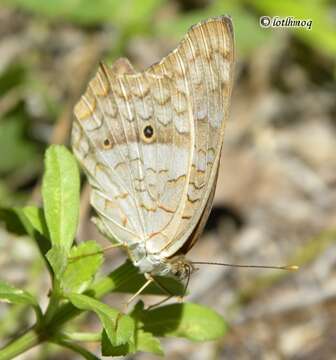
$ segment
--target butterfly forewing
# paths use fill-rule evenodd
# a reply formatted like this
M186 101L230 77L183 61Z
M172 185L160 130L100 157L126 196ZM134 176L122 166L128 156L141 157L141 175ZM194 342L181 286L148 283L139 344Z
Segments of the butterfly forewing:
M221 17L208 20L193 27L175 50L160 62L143 72L135 73L129 65L124 72L102 65L75 109L76 121L73 127L72 137L73 149L86 172L93 189L91 201L109 234L120 242L129 245L135 242L145 243L147 252L165 257L171 256L183 246L208 215L211 205L210 196L214 191L232 84L233 60L233 38L230 18Z

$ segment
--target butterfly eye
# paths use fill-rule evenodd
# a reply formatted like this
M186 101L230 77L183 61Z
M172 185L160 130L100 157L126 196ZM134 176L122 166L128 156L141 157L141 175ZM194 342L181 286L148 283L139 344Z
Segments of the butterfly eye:
M179 280L182 276L182 272L179 270L175 272L174 274Z
M112 146L111 141L109 139L105 139L103 143L104 148L106 149L110 149Z

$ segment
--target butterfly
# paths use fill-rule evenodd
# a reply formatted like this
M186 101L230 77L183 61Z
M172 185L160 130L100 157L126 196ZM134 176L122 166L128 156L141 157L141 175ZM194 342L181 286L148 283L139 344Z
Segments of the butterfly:
M192 263L184 257L201 235L211 210L217 179L225 126L228 116L233 81L234 59L234 42L232 21L227 15L206 20L192 26L175 50L142 72L137 72L127 59L121 58L110 67L102 64L74 109L75 119L72 130L72 145L73 151L86 174L91 187L91 203L98 216L97 224L100 230L114 242L124 247L133 263L141 273L152 275L171 275L181 279L187 277L193 269Z

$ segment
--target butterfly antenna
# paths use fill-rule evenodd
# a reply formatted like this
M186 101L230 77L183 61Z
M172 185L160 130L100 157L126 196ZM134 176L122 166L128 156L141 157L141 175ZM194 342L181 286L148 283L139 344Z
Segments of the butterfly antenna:
M214 265L231 267L242 268L257 268L270 269L283 270L292 271L296 271L300 268L299 267L298 265L275 266L263 265L258 265L238 264L223 263L217 262L210 262L196 261L192 261L194 262L190 262L194 265Z

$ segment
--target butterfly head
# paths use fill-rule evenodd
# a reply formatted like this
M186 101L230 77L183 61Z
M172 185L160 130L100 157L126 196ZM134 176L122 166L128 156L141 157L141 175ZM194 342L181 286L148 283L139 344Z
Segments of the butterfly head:
M196 269L191 262L186 259L184 255L179 255L169 259L168 265L169 263L170 273L170 274L179 279L180 280L188 279L190 276Z

